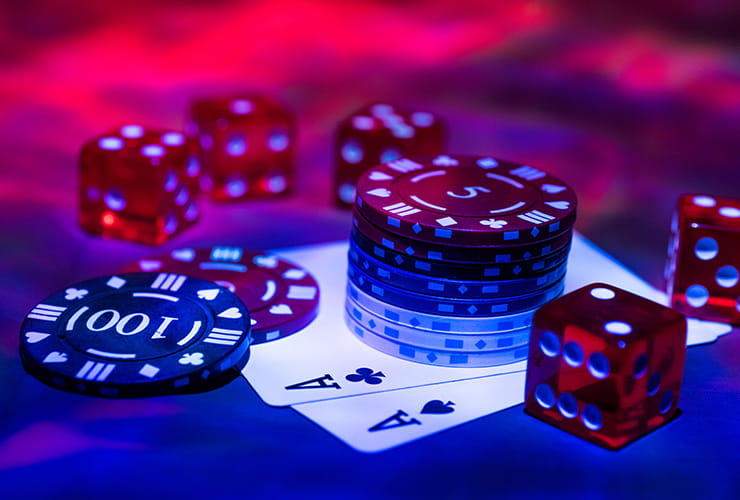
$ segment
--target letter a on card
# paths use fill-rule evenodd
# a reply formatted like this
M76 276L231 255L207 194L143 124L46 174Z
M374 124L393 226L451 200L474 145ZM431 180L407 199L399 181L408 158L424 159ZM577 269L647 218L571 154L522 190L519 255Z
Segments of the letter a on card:
M329 374L325 374L324 376L308 380L284 387L287 390L300 389L304 389L331 388L340 389L341 387ZM332 383L327 383L328 381L332 381Z
M398 410L396 413L369 428L368 431L372 432L406 426L413 424L421 425L421 422L414 418L405 419L404 417L410 417L407 413L402 410Z

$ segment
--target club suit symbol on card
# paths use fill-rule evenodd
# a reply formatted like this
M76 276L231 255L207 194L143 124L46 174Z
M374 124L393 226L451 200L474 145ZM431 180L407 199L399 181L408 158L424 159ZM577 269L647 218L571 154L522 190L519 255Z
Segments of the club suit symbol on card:
M373 432L392 429L412 425L421 425L421 422L415 418L408 418L409 414L402 410L397 410L394 414L372 426L368 430L368 432Z
M353 382L365 382L371 385L377 385L383 382L382 377L386 376L380 371L376 372L372 369L363 367L355 370L355 373L346 375L346 380Z
M444 403L440 400L429 400L423 407L421 411L422 414L445 414L454 412L456 410L452 407L456 404L450 400Z
M326 374L323 376L296 383L291 385L285 386L286 390L328 388L341 389L341 386L336 382L330 374Z

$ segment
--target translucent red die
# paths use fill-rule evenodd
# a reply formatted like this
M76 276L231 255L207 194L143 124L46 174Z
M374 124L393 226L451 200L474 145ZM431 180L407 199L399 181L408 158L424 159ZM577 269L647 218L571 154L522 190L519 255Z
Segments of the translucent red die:
M620 448L666 422L676 415L684 367L687 334L685 317L678 312L611 285L594 283L545 304L534 315L530 343L525 393L525 411L531 415L587 440L610 449Z
M84 143L80 156L79 223L84 230L92 234L124 239L149 244L161 244L196 221L199 216L198 195L200 166L191 144L183 133L169 130L151 130L131 123Z
M402 157L413 155L437 155L445 152L446 128L438 116L429 112L403 109L387 104L374 104L365 107L343 120L338 127L334 155L335 172L334 181L335 203L340 206L350 206L354 205L356 181L369 168Z
M696 194L686 194L679 197L672 224L672 235L668 250L668 262L666 269L667 291L671 298L672 307L691 317L740 325L740 200L731 198Z
M281 195L289 193L293 187L296 125L293 115L280 104L264 96L244 95L245 96L201 99L194 101L191 106L190 120L186 127L187 134L199 144L200 157L203 167L203 188L215 200L223 201Z

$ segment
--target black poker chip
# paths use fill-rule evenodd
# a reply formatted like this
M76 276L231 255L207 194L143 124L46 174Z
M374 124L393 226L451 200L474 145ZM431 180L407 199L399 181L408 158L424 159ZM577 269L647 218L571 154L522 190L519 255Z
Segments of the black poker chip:
M210 390L229 381L247 361L252 340L249 313L239 298L229 290L204 280L174 273L124 273L80 282L46 298L27 314L20 331L20 357L27 372L51 387L82 394L115 398L152 396Z

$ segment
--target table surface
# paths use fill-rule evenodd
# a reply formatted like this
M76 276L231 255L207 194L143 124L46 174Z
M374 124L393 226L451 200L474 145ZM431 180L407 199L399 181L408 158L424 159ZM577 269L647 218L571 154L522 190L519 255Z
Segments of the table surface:
M656 287L662 288L669 220L677 196L684 191L739 196L740 78L736 33L723 29L732 2L710 1L715 10L667 9L665 1L651 1L653 16L643 23L630 13L587 10L581 3L471 2L269 2L131 2L102 11L96 2L75 1L73 10L53 0L1 7L0 54L0 480L3 498L125 498L140 497L283 498L737 498L740 493L740 431L735 419L740 412L740 336L736 330L713 344L689 348L680 403L681 417L618 452L603 450L524 415L521 405L384 453L358 454L291 409L267 407L242 378L206 394L127 400L96 399L50 389L24 373L17 356L19 323L31 307L54 291L86 278L110 273L135 259L177 247L225 244L268 250L348 238L351 214L332 205L332 143L335 123L365 102L387 100L437 112L450 124L449 152L496 155L537 165L567 180L580 196L577 229ZM77 226L77 153L83 141L115 124L132 122L181 128L188 100L196 96L232 92L238 89L258 90L283 99L298 115L300 140L295 194L280 199L221 204L206 201L200 223L158 248L84 235Z

